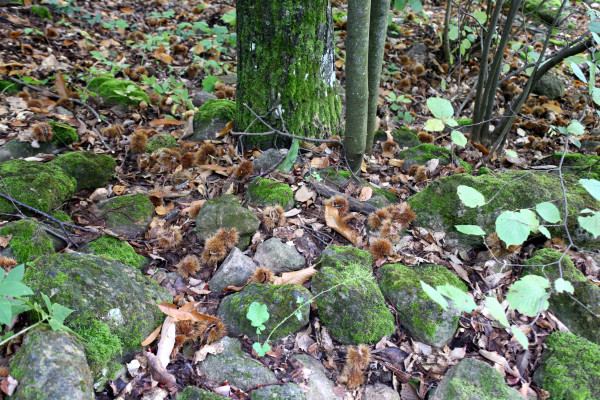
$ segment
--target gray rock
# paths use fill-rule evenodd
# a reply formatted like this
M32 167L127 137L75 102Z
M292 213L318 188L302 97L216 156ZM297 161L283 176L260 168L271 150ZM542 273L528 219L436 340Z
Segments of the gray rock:
M270 238L257 246L256 252L254 258L257 263L262 267L269 269L277 274L299 270L303 268L305 264L305 258L292 246L282 243L280 239L276 238Z
M273 340L280 339L297 332L307 324L309 320L310 305L308 302L311 296L308 290L302 286L296 284L272 285L251 283L239 292L225 297L220 303L217 313L228 328L229 334L233 336L246 335L255 340L263 339L270 335ZM252 326L250 320L246 317L250 305L255 301L265 305L269 314L269 318L264 324L265 328L259 338L256 332L256 327ZM296 311L300 305L298 298L305 303L300 309Z
M200 90L196 90L193 95L192 98L192 102L195 107L199 107L203 105L208 99L217 99L217 98L214 94Z
M178 395L178 400L222 400L226 398L210 391L196 387L188 386Z
M497 400L523 400L523 397L515 390L509 387L505 384L504 379L500 373L486 363L472 358L468 358L462 360L456 365L450 369L438 386L430 400L488 400L492 399Z
M203 242L207 239L215 234L221 228L227 229L236 228L239 235L239 239L237 247L244 251L248 247L251 237L258 229L260 225L260 220L248 209L240 205L236 196L232 195L225 195L205 202L196 219L196 232L199 239Z
M445 310L425 293L420 284L420 279L431 286L450 284L464 291L468 290L466 285L445 267L436 265L426 265L414 267L408 267L401 264L389 264L381 268L381 279L380 286L383 294L391 300L398 313L398 320L410 333L413 337L422 342L437 347L442 347L450 342L456 330L461 311L451 305Z
M245 255L236 247L230 253L213 276L209 283L210 290L214 292L221 292L225 287L232 286L241 286L247 283L248 279L252 276L257 267L256 263L249 257Z
M192 141L199 142L207 140L212 140L216 139L218 134L225 128L228 122L227 120L220 118L213 119L195 119L193 125L194 133L190 136L188 140Z
M309 390L305 395L307 400L334 400L339 398L333 390L334 384L326 375L326 371L320 361L307 354L295 354L290 357L301 363L304 368L311 372L307 374L307 385Z
M421 144L415 131L405 126L402 126L396 130L392 132L393 139L398 145L400 149L406 148L410 148L415 147ZM375 131L374 140L383 142L387 141L387 136L385 131Z
M17 400L49 399L58 400L90 400L94 399L93 381L83 348L78 342L75 336L63 330L54 331L47 327L38 327L27 333L22 346L17 353L10 365L11 375L20 382L15 393L10 399Z
M155 213L154 206L145 194L141 193L137 194L118 196L96 204L98 209L96 213L97 216L102 216L107 226L114 232L118 234L130 237L134 236L148 229L149 226Z
M10 140L0 147L0 162L20 158L30 157L41 153L48 154L54 153L59 147L56 143L50 142L40 142L38 148L33 147L30 142L21 142L16 139Z
M229 337L225 337L219 343L223 344L223 352L216 354L209 354L206 359L199 364L200 371L207 375L208 379L219 384L226 381L242 390L247 390L258 385L278 382L275 375L268 369L256 360L251 359L242 352L240 342L236 339Z
M271 169L275 165L279 163L286 156L288 149L280 149L270 148L263 152L258 158L253 161L254 169L256 172L265 171Z
M5 236L12 235L9 245L3 249L0 249L0 254L5 257L14 258L19 263L24 263L32 260L42 255L54 253L59 243L54 240L54 236L50 236L39 222L30 218L26 218L17 221L11 222L3 226L0 230L0 236L7 237Z
M303 400L306 398L301 388L297 385L293 383L288 383L278 386L270 386L260 389L253 391L250 400Z
M103 154L96 154L92 152L80 151L62 154L52 161L52 163L62 168L67 173L75 178L77 182L77 191L85 189L93 189L104 186L108 182L115 172L116 162L111 156Z
M102 344L122 347L122 355L125 356L141 348L140 343L164 320L164 316L154 304L172 301L172 296L164 289L151 279L141 275L139 271L122 263L91 255L77 253L48 255L41 257L27 266L23 280L35 293L34 301L43 304L41 293L49 294L51 301L75 310L65 321L66 325L86 338L94 331L98 332L103 329L108 331L105 336L96 338ZM87 352L91 367L95 373L104 367L107 362L111 361Z
M552 74L544 74L539 80L534 83L532 90L533 94L543 95L547 97L551 100L558 98L564 97L566 92L563 81L557 76Z
M401 400L399 393L391 387L380 383L377 383L373 385L367 385L364 392L363 400Z
M414 63L418 64L425 65L427 58L428 51L427 46L422 43L414 43L405 53Z

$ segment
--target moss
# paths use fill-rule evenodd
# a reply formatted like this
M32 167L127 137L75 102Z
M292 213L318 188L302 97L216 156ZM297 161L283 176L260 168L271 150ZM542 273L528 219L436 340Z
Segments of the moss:
M246 196L250 205L269 206L281 205L286 211L292 208L294 204L294 196L292 190L287 184L272 180L258 177L250 182Z
M428 143L424 143L415 147L399 152L397 158L406 160L404 164L404 168L408 168L414 164L421 165L425 165L430 160L435 159L439 159L441 165L449 165L451 162L451 154L450 150ZM467 172L472 173L472 167L467 163L454 155L454 159L458 161L460 165L464 167Z
M557 17L558 11L561 5L561 0L525 0L524 6L526 11L530 13L535 12L534 16L539 20L548 24L552 24ZM563 10L563 16L565 13Z
M197 112L195 115L195 119L212 120L216 118L220 118L227 121L234 119L235 115L236 105L233 101L225 99L208 99L203 105L199 107Z
M73 222L70 216L65 211L61 210L56 210L54 211L53 212L49 214L56 219L57 219L62 222L72 223Z
M347 265L352 264L358 265L370 272L372 269L372 257L370 253L352 246L344 246L332 245L323 250L316 261L317 268L326 267L335 269L339 271L344 271Z
M104 235L99 238L89 243L82 248L81 251L87 253L92 253L112 260L116 260L133 267L140 270L147 260L142 256L137 254L133 248L125 241L123 241L108 235Z
M39 223L31 219L22 219L22 220L9 223L0 230L0 236L4 236L12 235L9 246L18 263L24 263L46 254L50 254L54 253L54 248L52 238L43 229Z
M66 146L79 141L76 129L67 124L62 123L54 121L48 121L52 128L53 132L53 136L51 142L61 145Z
M108 77L96 77L91 79L88 85L88 89L95 92L103 98L106 105L138 105L142 100L147 102L149 105L150 101L148 96L136 83L129 81L125 81Z
M464 126L471 125L473 122L474 121L470 118L460 118L455 121L458 123L458 126Z
M130 195L125 195L112 198L98 205L100 213L105 219L106 223L114 232L124 235L130 235L134 232L146 229L154 214L154 206L145 194L141 193Z
M146 147L146 152L152 153L159 149L163 148L167 148L171 149L177 147L177 140L172 136L168 134L160 134L154 136L150 138Z
M411 129L406 126L402 126L392 132L393 138L400 148L410 148L415 147L421 144L418 138L417 132ZM383 131L375 131L374 140L379 141L387 141L387 134Z
M490 172L492 171L488 168L486 167L482 167L478 169L478 175L484 175L492 173Z
M564 158L563 167L563 171L571 173L575 173L576 171L578 177L588 179L593 179L600 180L600 156L590 155L586 155L578 153L566 154ZM553 158L559 162L563 153L554 153Z
M77 180L77 191L85 189L93 189L104 186L112 176L117 162L110 156L102 154L95 154L92 152L77 151L62 154L51 162L60 167Z
M600 398L600 351L600 346L585 339L569 333L559 332L554 332L544 342L545 349L543 353L541 363L534 375L536 383L549 392L552 400L587 400Z
M52 19L52 16L48 8L44 6L37 5L33 5L30 9L31 13L39 18L46 19Z
M196 387L188 386L178 395L178 400L223 400L224 397L210 391Z
M558 260L561 259L562 253L550 248L545 248L537 251L534 256L526 261L525 264L529 266L525 269L525 273L543 276L547 276L552 282L561 276L558 264ZM582 272L577 269L569 256L565 255L561 261L562 278L563 278L572 282L578 281L587 282L587 280ZM551 264L543 268L542 266L547 264Z
M119 337L113 334L110 327L105 323L94 319L84 326L78 326L73 329L82 340L87 358L92 371L96 373L113 359L117 356L122 354L123 346Z
M20 85L17 84L11 81L0 80L0 94L9 95L18 93L20 89Z

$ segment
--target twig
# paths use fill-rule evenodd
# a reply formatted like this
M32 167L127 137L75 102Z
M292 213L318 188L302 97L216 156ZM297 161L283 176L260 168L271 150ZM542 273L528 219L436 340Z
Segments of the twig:
M342 196L348 200L348 204L353 211L356 211L367 215L374 212L378 209L376 207L368 203L362 202L354 198L333 189L324 184L320 183L313 179L311 179L310 183L317 192L321 195L327 197L332 197L337 195Z

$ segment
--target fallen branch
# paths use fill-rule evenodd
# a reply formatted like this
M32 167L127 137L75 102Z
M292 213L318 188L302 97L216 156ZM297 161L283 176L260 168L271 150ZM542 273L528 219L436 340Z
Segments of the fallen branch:
M354 198L335 190L324 184L320 183L313 179L311 179L310 183L315 190L322 196L329 198L337 195L342 196L347 199L351 210L367 215L373 213L378 209L372 205L358 200Z

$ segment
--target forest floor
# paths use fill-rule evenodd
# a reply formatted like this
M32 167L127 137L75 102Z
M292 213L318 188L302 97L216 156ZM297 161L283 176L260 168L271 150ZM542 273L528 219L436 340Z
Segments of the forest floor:
M233 182L229 174L241 161L259 156L258 149L241 152L231 131L223 132L213 143L221 156L213 158L214 169L185 169L178 163L166 171L141 170L130 148L130 137L136 129L153 129L179 138L191 130L191 119L182 104L198 90L210 91L220 98L235 100L235 4L231 1L73 1L57 0L43 3L51 9L52 19L38 18L26 7L2 10L7 21L0 21L0 76L16 78L29 84L19 101L14 97L0 96L0 145L15 137L30 140L33 125L52 118L76 127L80 141L72 145L72 150L87 150L110 155L117 161L116 178L107 186L109 196L143 191L153 200L157 214L150 230L143 236L128 241L138 252L152 260L143 270L149 276L161 268L174 272L184 254L201 254L189 206L228 192L243 196L249 181ZM424 15L406 11L392 13L396 28L390 30L385 52L379 112L381 130L391 132L404 124L419 132L431 115L424 104L429 97L451 98L456 109L474 85L479 65L475 58L450 67L444 62L439 36L443 25L444 5L425 4ZM508 384L523 393L543 399L548 394L532 384L532 374L539 362L544 337L562 326L551 313L543 312L535 323L536 338L526 350L516 343L505 330L493 326L477 311L461 318L458 331L450 345L437 349L412 340L399 325L395 334L374 346L385 354L385 348L401 349L400 374L393 379L403 399L420 399L443 378L448 368L461 359L475 354L495 365L504 375ZM549 125L564 126L574 118L580 119L587 87L565 66L558 66L558 73L570 83L565 97L555 101L532 95L508 141L507 148L517 153L512 156L495 155L485 162L486 148L469 142L464 148L454 148L455 154L476 169L484 166L493 170L522 169L554 163L552 155L564 147L564 136L548 134ZM252 240L250 255L259 243L271 236L294 242L310 266L325 247L334 244L348 245L349 241L330 227L324 217L323 200L303 179L311 169L329 166L345 169L341 150L323 145L300 149L302 161L288 172L274 171L268 176L290 184L295 193L296 207L287 213L287 225L272 231L262 226ZM488 271L477 251L455 252L423 229L408 229L409 255L377 261L377 266L394 261L441 264L468 278L469 293L478 298L488 286ZM401 171L392 149L378 144L360 174L361 178L395 192L403 202L412 194L405 183L420 191L436 179L453 174L454 169L435 164L418 174ZM149 94L153 91L161 96L161 104L124 108L104 106L85 90L90 79L101 72L138 82ZM345 347L323 340L323 327L313 309L308 334L314 345L304 350L322 359L332 379L337 378L344 365ZM179 297L208 304L203 311L214 316L222 296L196 289L210 280L214 271L206 267L194 276L195 289L190 291L188 278L181 281ZM335 64L339 82L344 83L345 4L334 3L334 15L338 52ZM64 207L75 223L86 227L93 224L86 209L92 191L82 191ZM181 388L190 385L202 386L201 378L189 373L192 360L179 354L169 368ZM292 371L277 349L294 347L297 337L280 341L262 362L274 370ZM160 244L155 228L178 227L184 238L174 246ZM500 115L515 93L509 81L498 90L496 115ZM450 134L446 132L434 135L420 134L420 140L451 148ZM544 243L537 241L520 247L512 259L518 264ZM351 184L339 189L347 195L364 200L371 195L360 186ZM366 239L366 216L359 214L347 225ZM96 397L102 399L111 399L123 388L124 382L114 382ZM590 133L599 121L593 109L584 113L582 121ZM507 270L497 287L507 289L517 278L517 274ZM574 259L581 270L597 270L592 259L581 257ZM537 47L541 30L535 28L521 40ZM374 383L385 364L373 363L366 380ZM61 99L66 92L72 97L77 95L89 108ZM151 381L141 379L134 391L140 397ZM423 45L425 50L416 54L409 51L414 44ZM79 245L92 238L83 234L74 239ZM56 155L36 155L37 161L48 161ZM355 396L339 384L339 395ZM516 57L507 61L521 67L523 60ZM471 117L468 103L459 116ZM246 394L238 390L231 398L245 398ZM245 340L245 350L251 354L251 341ZM583 18L573 17L575 24L583 26ZM90 109L103 116L99 123ZM153 77L156 88L144 75ZM190 29L189 24L198 24L199 29ZM554 43L548 51L558 50ZM64 81L55 78L60 73Z

